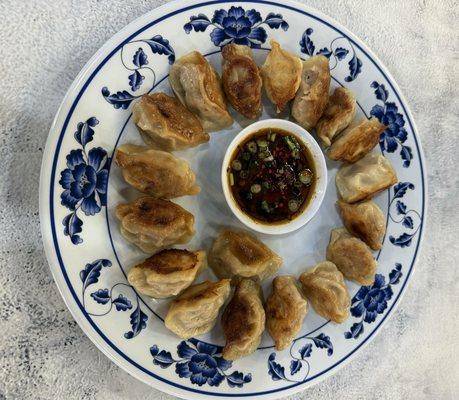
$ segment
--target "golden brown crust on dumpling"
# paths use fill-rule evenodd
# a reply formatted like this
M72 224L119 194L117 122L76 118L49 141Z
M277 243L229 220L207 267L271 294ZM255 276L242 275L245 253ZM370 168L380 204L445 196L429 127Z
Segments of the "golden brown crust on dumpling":
M343 87L338 87L330 98L327 106L322 116L318 122L316 128L317 134L318 136L326 147L330 146L336 135L348 126L352 121L356 112L356 102L354 94L350 90Z
M350 299L349 293L344 280L343 275L332 262L326 261L318 264L302 274L299 279L304 293L317 313L323 317L338 323L342 323L349 317Z
M363 285L370 285L374 282L377 263L372 254L368 246L361 240L353 236L344 228L336 228L331 231L330 241L327 249L326 256L327 260L333 262L346 278L357 282Z
M212 268L218 277L223 278L244 277L242 278L256 277L262 280L271 275L282 265L282 258L275 253L253 235L245 231L241 231L224 230L216 239L209 254L209 264Z
M127 204L119 204L116 208L116 215L120 222L121 232L128 241L135 244L147 253L154 253L170 245L187 243L191 239L195 232L193 228L194 222L194 216L190 213L178 205L170 201L152 198L154 197L145 196Z
M374 250L382 249L382 240L384 236L386 228L386 223L384 214L380 208L371 200L367 200L359 203L349 204L342 201L338 201L337 204L341 217L345 226L350 233L364 241L369 246Z
M194 195L199 193L200 189L196 182L196 177L187 162L174 156L170 153L141 146L127 144L119 147L116 152L115 157L115 161L122 171L123 176L127 183L128 183L141 192L157 198L169 199L186 195Z
M378 144L381 133L387 128L374 117L370 119L364 118L355 125L352 125L338 136L329 149L327 154L330 159L346 161L350 163L353 163L359 160L367 154Z
M156 298L166 298L171 296L175 296L192 284L196 277L205 265L205 252L201 251L191 252L187 250L171 249L166 249L148 258L141 263L136 265L129 270L128 277L129 283L141 293Z
M234 108L237 111L246 117L252 119L256 118L261 113L261 96L262 80L259 70L252 57L252 52L250 47L231 43L225 46L222 51L223 62L222 63L222 79L224 91L229 102Z
M295 338L301 327L308 310L308 303L302 292L299 288L296 279L292 276L277 276L272 283L272 291L267 300L265 305L266 319L266 326L271 336L275 342L276 349L280 351L288 347Z
M260 69L263 82L267 95L271 102L277 106L277 112L281 112L289 101L294 98L297 91L300 85L301 79L302 64L301 59L287 51L283 50L278 42L270 40L271 50L268 55L265 62Z
M145 95L137 102L133 105L133 120L137 125L146 144L155 148L166 151L171 151L180 150L196 146L209 141L209 136L204 130L199 119L186 108L176 97L168 95L164 93L152 93L154 94Z
M187 339L191 337L201 335L211 330L215 324L218 316L218 312L229 296L231 291L230 280L225 279L217 282L206 281L196 285L191 286L179 295L171 304L165 319L165 326L170 330L183 339Z
M233 297L224 310L222 317L222 325L226 340L226 344L222 352L223 357L228 360L235 360L253 353L257 348L261 340L261 336L265 327L265 314L262 302L262 293L259 284L250 279L243 279L237 284Z
M233 120L227 110L226 104L219 77L215 70L207 60L198 51L193 51L177 60L171 67L169 78L172 89L180 101L193 113L199 118L203 126L206 131L214 131L223 129L230 126Z
M292 116L301 126L310 131L314 128L322 115L326 107L328 102L330 82L330 76L329 63L326 57L319 55L310 58L302 63L301 82L292 105Z
M397 182L397 177L396 173L388 159L380 154L374 153L370 153L355 163L351 164L346 164L340 167L335 179L338 193L342 200L348 203L352 203L371 198L375 195L391 186Z

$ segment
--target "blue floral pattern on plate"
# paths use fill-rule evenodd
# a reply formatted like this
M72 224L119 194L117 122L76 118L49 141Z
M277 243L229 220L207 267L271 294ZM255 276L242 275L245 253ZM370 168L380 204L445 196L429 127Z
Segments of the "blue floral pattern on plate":
M90 296L98 305L105 306L103 311L96 313L87 311L89 316L98 317L102 317L108 315L112 310L114 305L116 311L120 311L124 312L133 308L131 300L121 293L117 296L114 295L115 288L120 287L127 288L135 294L136 302L136 307L130 315L130 323L132 329L124 334L125 339L131 339L138 335L146 326L149 317L141 310L139 299L136 293L130 285L123 283L117 283L110 288L100 288L90 294ZM86 309L86 305L85 293L87 288L92 285L98 283L101 273L104 268L108 268L112 266L112 261L105 259L99 259L85 265L84 269L80 270L80 277L82 284L82 304L84 309Z
M177 353L180 359L173 359L171 353L165 350L160 351L157 345L153 345L150 349L154 364L158 365L162 368L167 368L174 364L176 374L181 378L189 378L191 383L200 386L207 384L211 386L219 386L225 379L230 387L241 387L245 384L251 382L252 378L251 374L244 374L238 371L235 371L229 374L226 371L232 367L232 362L223 358L221 353L222 347L213 345L192 338L185 341L180 342L177 348Z
M360 337L364 331L364 323L372 323L376 320L377 316L384 313L388 306L388 301L392 299L393 293L392 286L398 284L402 275L402 265L397 263L394 268L389 274L389 281L387 284L384 276L380 274L376 274L373 285L361 287L353 298L351 306L351 316L362 319L358 322L354 323L350 328L351 329L343 334L346 339L356 339Z
M288 23L284 20L281 14L269 13L263 20L260 13L254 9L246 10L241 7L237 7L233 6L227 11L223 9L216 10L211 20L205 14L200 14L191 16L189 22L184 25L184 30L188 34L193 30L196 32L204 32L210 26L214 27L210 34L210 37L215 46L222 47L229 43L234 43L249 46L253 48L259 48L267 40L267 34L265 28L261 25L265 25L272 29L283 29L285 32L289 27Z
M74 138L80 144L81 148L70 151L66 158L67 168L62 171L59 183L64 190L61 194L61 204L72 211L63 219L64 230L64 234L70 237L73 244L80 244L83 240L79 235L82 231L83 222L77 214L80 209L87 216L91 216L99 213L102 207L106 206L106 198L108 178L108 169L110 161L106 151L100 147L93 148L88 151L86 145L92 141L95 133L94 128L99 122L94 116L83 122L78 123L77 130L74 134Z
M131 60L131 66L125 61L124 50L127 45L140 43L148 46L152 54L163 55L167 56L169 64L173 64L175 60L175 52L168 40L159 35L156 35L149 39L134 40L127 43L121 48L120 57L122 63L125 69L133 72L128 77L128 83L132 92L136 92L143 84L145 77L141 72L146 70L150 71L153 77L150 87L146 92L150 91L156 84L156 75L154 70L148 66L149 63L147 55L143 47L138 47ZM134 99L141 97L144 93L140 95L135 95L126 90L123 90L112 93L105 85L101 91L104 99L116 109L126 110Z
M53 128L60 131L58 141L51 138L53 154L48 154L44 161L44 168L51 170L51 179L42 185L41 198L46 200L40 210L47 220L43 227L46 251L63 255L61 260L49 259L57 283L77 318L92 325L90 336L97 337L96 343L115 360L121 355L127 362L123 364L134 375L140 376L158 388L194 397L212 395L257 397L305 387L305 382L313 382L326 371L334 369L363 343L371 339L398 299L410 274L418 248L424 210L423 164L412 121L392 79L360 42L325 18L298 5L258 1L253 3L235 4L207 3L204 8L199 2L179 10L172 16L152 15L129 31L121 48L117 37L105 50L112 54L85 68L81 78L81 86L71 90L68 101L64 104ZM289 43L306 57L321 54L328 57L335 81L346 83L358 92L362 113L378 118L387 127L381 138L380 147L396 168L401 181L389 191L388 229L386 251L397 251L397 263L393 269L382 259L375 284L359 289L352 299L352 321L343 326L327 325L325 333L299 337L286 352L274 352L263 347L252 357L232 363L223 359L220 347L194 339L184 341L165 335L155 335L155 323L162 325L161 316L157 320L149 316L162 311L147 300L143 301L121 275L109 284L112 273L121 274L112 268L110 243L97 255L89 233L104 235L93 222L102 220L102 212L107 211L107 182L110 160L108 151L121 120L130 117L129 109L135 99L148 92L158 83L155 77L165 78L167 66L175 60L175 49L188 50L181 44L190 38L187 34L194 36L196 47L204 54L209 54L228 43L246 44L256 49L268 41L268 35L276 35L282 43ZM104 149L93 145L95 135L102 133L95 117L87 118L87 104L96 104L106 135ZM119 74L120 66L124 74L114 89L109 82L109 73ZM80 256L91 261L82 268L74 268L74 262ZM262 368L253 367L251 361L263 359ZM81 121L75 130L67 121ZM63 231L56 222L56 213L64 225ZM155 33L167 34L172 43ZM107 221L111 221L111 214L107 213ZM63 207L56 206L55 198Z
M306 336L295 339L292 343L289 350L290 357L291 359L289 368L290 372L290 376L286 375L284 366L276 362L276 353L270 353L268 360L268 373L274 381L282 380L290 382L302 382L307 379L311 370L309 361L307 359L311 356L313 349L313 344L318 349L326 350L329 357L333 355L333 346L329 336L322 333L314 337ZM305 344L296 351L297 355L292 352L297 343L302 343L306 340ZM296 379L295 375L301 371L303 371L302 377Z
M362 62L360 58L358 58L354 47L348 38L340 36L332 40L329 46L321 48L321 49L315 52L316 48L311 37L313 31L312 27L305 30L299 43L300 45L301 52L311 57L315 55L321 55L333 60L330 66L331 71L335 69L340 61L345 60L349 52L352 56L348 62L349 74L344 79L347 83L355 80L362 70ZM350 50L346 48L341 46L346 46L350 48ZM342 43L338 47L338 43Z
M406 204L400 200L404 197L408 190L414 190L415 188L414 184L407 182L398 182L393 188L393 192L394 194L389 205L389 217L394 223L399 224L401 223L403 227L411 230L413 232L409 233L405 232L396 238L390 234L389 240L393 245L401 247L401 248L410 246L413 238L420 228L422 219L419 213L415 210L411 209L407 210ZM398 220L393 217L392 206L396 199L395 207L397 214L401 216ZM414 229L415 223L413 219L413 215L417 221L418 228Z
M413 158L412 148L404 144L408 136L405 126L405 120L402 114L398 112L398 108L396 104L388 101L389 94L384 84L373 81L371 85L375 90L376 98L382 102L382 104L375 105L369 113L376 118L388 128L381 134L380 141L381 150L391 153L395 152L400 147L400 155L404 161L403 166L408 168Z

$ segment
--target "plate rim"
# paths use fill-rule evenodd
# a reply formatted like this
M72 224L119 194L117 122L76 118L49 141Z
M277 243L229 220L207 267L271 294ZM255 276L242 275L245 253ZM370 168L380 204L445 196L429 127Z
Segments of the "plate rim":
M422 145L413 116L404 96L395 80L384 64L364 42L333 18L310 6L291 0L285 0L282 4L267 0L212 0L208 1L174 0L154 9L136 18L110 37L85 64L72 82L55 114L46 142L41 165L39 191L40 228L47 261L59 292L72 316L89 339L112 361L132 376L151 386L151 378L156 380L161 391L184 398L198 398L203 394L210 398L230 397L235 398L245 398L255 396L266 398L277 398L293 394L322 381L346 365L375 338L400 303L412 278L415 267L419 259L419 254L424 236L424 227L427 222L428 198L426 175L427 168ZM411 126L419 157L419 163L422 180L422 217L419 229L419 238L407 277L392 305L369 335L345 357L309 380L285 387L263 392L231 394L215 393L189 388L171 381L149 371L145 372L134 360L128 361L125 356L81 310L72 295L61 269L61 264L56 253L50 220L49 208L53 207L48 203L50 192L49 184L53 168L47 169L54 164L55 152L63 126L76 105L75 89L86 79L88 72L94 73L102 66L97 64L100 60L111 57L123 42L145 30L153 21L158 22L171 16L166 13L174 14L207 5L244 2L264 4L299 12L316 19L348 37L362 52L366 54L384 76L398 98ZM144 19L146 23L127 36L135 26L139 26ZM63 116L63 109L71 105L69 111ZM86 82L79 91L81 95ZM62 125L61 130L55 130Z

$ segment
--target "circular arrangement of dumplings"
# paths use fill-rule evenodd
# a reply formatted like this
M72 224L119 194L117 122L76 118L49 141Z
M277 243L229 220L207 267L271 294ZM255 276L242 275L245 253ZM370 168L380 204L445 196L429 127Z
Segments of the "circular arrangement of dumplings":
M222 352L225 359L233 360L249 355L257 349L266 327L279 351L290 345L300 330L311 306L319 315L336 323L341 323L349 317L350 297L345 279L369 286L374 282L377 263L371 250L381 249L386 227L384 212L370 199L397 182L397 176L389 161L382 155L372 151L386 127L374 118L355 120L356 102L354 93L340 86L330 95L330 72L328 58L316 55L304 61L272 40L270 52L261 68L256 65L249 47L230 43L222 48L222 78L200 52L194 51L178 59L171 68L169 80L175 96L159 93L144 95L133 107L133 119L146 146L126 144L119 147L114 158L126 182L143 194L134 201L117 205L115 213L124 238L150 256L132 267L128 274L128 282L142 294L158 299L172 298L164 325L178 337L186 339L209 332L217 322L219 313L226 342ZM187 162L171 153L209 142L209 133L232 126L233 120L227 108L227 101L238 112L248 119L259 118L262 110L262 87L278 112L282 112L291 102L291 115L296 122L309 131L315 131L329 159L344 161L336 176L336 185L339 198L336 205L344 226L332 230L324 261L301 272L300 276L280 275L273 278L270 295L264 300L261 283L275 274L282 267L283 259L248 231L224 229L215 239L207 255L205 250L177 249L172 246L187 244L195 233L193 215L170 199L186 195L197 195L200 191L195 175ZM208 264L219 280L193 283Z

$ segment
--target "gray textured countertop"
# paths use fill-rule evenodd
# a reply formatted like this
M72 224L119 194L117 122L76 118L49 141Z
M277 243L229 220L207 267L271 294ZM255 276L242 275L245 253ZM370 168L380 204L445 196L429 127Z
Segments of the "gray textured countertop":
M66 91L84 64L108 38L135 18L164 2L131 0L93 1L0 0L0 158L2 168L0 174L0 328L0 399L173 399L133 379L106 358L88 339L73 320L62 300L53 281L43 252L39 230L38 191L40 165L45 142L51 122ZM428 220L423 246L413 279L398 309L376 338L352 362L326 381L291 397L295 399L459 399L459 320L457 316L459 287L458 265L459 249L458 98L459 43L457 25L459 15L457 2L453 0L365 1L328 1L310 0L308 4L321 10L346 26L370 46L392 73L406 97L417 124L426 156L429 189Z

